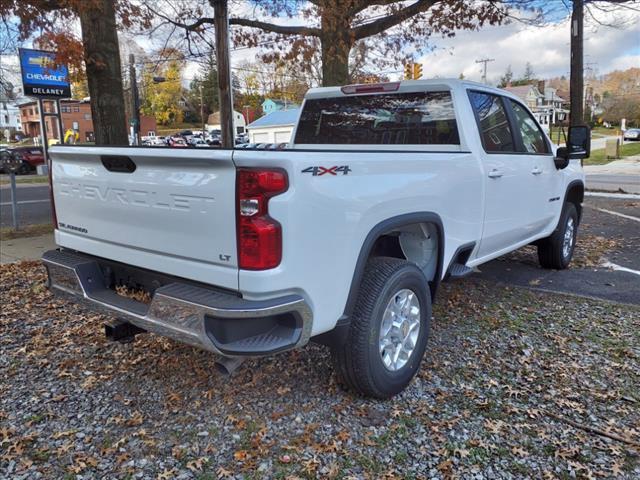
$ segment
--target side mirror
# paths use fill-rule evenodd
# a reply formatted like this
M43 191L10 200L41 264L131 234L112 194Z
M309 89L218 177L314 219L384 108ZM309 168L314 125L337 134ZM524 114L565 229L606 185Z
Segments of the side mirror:
M566 147L558 147L554 161L556 168L559 170L566 168L569 164L570 158L569 149Z
M591 136L589 127L585 125L580 125L578 126L573 126L569 127L568 140L567 139L568 159L582 159L590 157Z

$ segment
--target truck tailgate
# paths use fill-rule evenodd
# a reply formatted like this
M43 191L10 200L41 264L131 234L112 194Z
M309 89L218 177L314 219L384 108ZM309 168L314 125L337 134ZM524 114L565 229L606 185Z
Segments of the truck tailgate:
M56 147L51 148L53 189L58 226L56 237L57 245L118 261L237 290L237 265L235 219L235 168L229 150L108 147Z

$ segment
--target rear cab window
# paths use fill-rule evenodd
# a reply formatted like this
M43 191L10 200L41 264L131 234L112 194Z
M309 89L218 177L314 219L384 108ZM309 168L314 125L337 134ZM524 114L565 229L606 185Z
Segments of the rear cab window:
M424 91L318 98L307 99L299 120L294 140L294 144L321 145L331 144L341 145L460 145L460 141L452 97L449 91Z

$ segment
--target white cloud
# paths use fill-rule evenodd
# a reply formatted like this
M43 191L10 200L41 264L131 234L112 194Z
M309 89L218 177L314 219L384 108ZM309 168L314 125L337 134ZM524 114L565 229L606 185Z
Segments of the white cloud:
M494 58L488 65L488 83L497 83L510 64L516 78L523 74L527 61L531 64L536 75L545 78L569 74L570 64L570 21L568 17L556 23L542 27L535 27L516 22L501 26L487 27L479 31L459 31L455 37L444 39L432 39L433 44L437 47L434 51L418 59L424 66L425 77L458 77L462 72L466 78L479 81L482 75L482 65L474 62L482 58ZM635 14L637 18L626 29L589 25L585 29L585 63L595 63L594 67L601 74L617 69L623 69L640 65L640 55L634 55L633 49L640 44L639 16Z

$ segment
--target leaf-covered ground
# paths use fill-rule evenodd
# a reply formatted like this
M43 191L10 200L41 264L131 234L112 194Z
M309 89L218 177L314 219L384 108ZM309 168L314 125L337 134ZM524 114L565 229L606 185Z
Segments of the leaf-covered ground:
M246 362L232 379L216 374L212 355L153 335L142 335L132 344L109 343L101 334L104 318L52 297L44 286L44 269L35 262L0 266L2 311L0 319L0 478L553 478L640 478L640 308L508 287L471 279L443 285L436 305L428 354L418 376L405 393L387 402L365 400L339 390L333 378L327 350L314 344L296 352Z

